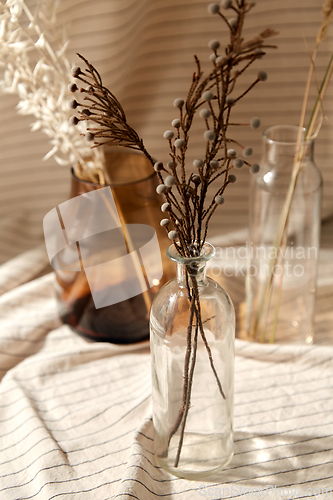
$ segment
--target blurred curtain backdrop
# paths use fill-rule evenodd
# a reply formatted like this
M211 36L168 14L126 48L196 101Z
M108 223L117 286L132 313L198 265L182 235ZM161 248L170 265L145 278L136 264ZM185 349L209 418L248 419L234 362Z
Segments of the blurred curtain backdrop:
M210 67L208 41L217 38L223 46L227 39L227 31L219 16L209 16L207 9L209 1L198 0L63 0L59 2L58 24L66 23L70 41L68 56L73 64L79 64L75 52L80 52L93 63L101 74L105 85L116 94L126 111L129 123L141 134L149 150L157 159L168 161L168 149L163 133L178 114L172 104L177 96L185 99L194 67L193 55L198 54L204 70ZM257 71L264 68L268 73L268 81L260 84L233 109L233 120L244 122L257 115L262 121L261 131L248 129L237 130L237 139L245 145L251 145L254 150L253 161L261 162L261 132L273 124L298 124L309 63L309 57L304 38L311 48L322 20L322 0L257 0L257 4L247 19L245 33L249 38L270 26L281 33L272 42L278 44L278 49L268 51L267 56L247 71L235 95L255 79ZM0 95L0 235L0 263L43 243L42 220L46 212L68 198L70 179L69 168L58 166L53 159L43 162L42 158L50 149L47 137L40 132L29 132L33 117L21 117L16 112L17 97L13 95ZM238 182L228 189L225 205L218 211L211 228L211 235L216 235L247 226L247 203L250 174L244 169L237 172ZM332 124L333 116L333 89L331 84L325 99L325 113L331 121L325 121L316 143L316 161L324 176L324 194L323 217L328 218L333 212ZM203 123L198 120L192 132L190 161L203 155ZM333 33L331 28L317 60L317 75L321 78L333 48ZM25 0L32 10L37 0ZM312 88L312 102L316 93Z

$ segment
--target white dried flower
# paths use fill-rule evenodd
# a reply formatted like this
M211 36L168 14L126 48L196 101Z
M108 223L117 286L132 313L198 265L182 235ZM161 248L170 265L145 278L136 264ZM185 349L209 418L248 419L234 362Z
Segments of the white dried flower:
M5 93L15 93L19 96L18 113L24 115L32 115L36 118L31 130L42 130L49 138L51 145L51 149L44 159L53 157L59 164L72 165L79 161L85 168L94 169L81 159L86 156L93 156L97 169L101 165L97 163L102 153L90 149L84 139L84 129L74 116L69 123L71 113L68 103L71 96L70 92L77 90L77 86L73 83L68 90L68 82L71 78L71 68L65 53L69 42L66 37L63 27L58 28L56 24L56 13L57 3L52 0L45 0L35 3L34 12L31 11L28 2L21 0L9 0L0 3L0 60L4 69L2 79L0 83L0 90ZM75 108L75 101L71 100L71 109Z
M180 119L173 119L171 123L173 127L178 128L181 126L181 122Z

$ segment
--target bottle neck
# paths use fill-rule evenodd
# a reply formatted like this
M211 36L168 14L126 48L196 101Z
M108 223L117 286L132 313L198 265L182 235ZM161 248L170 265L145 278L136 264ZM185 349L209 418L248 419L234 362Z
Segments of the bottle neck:
M299 128L294 126L288 126L280 125L278 126L271 127L264 132L263 137L263 154L264 162L272 167L276 166L280 168L287 165L289 169L293 162L299 146L298 156L302 159L302 163L313 162L314 152L314 139L304 141L304 136L298 146L298 135Z
M290 166L293 162L297 151L295 143L287 144L282 144L271 141L264 141L263 154L268 164L273 165L280 165L278 166L288 165ZM314 162L314 141L308 141L310 142L300 144L299 155L303 162Z
M182 256L178 251L176 245L171 245L167 250L167 256L177 264L177 281L181 287L188 287L192 288L194 285L201 286L205 286L208 282L206 274L206 264L215 254L215 248L206 241L200 248L200 255L196 256L186 257Z
M207 284L206 265L206 260L198 261L197 259L191 263L185 264L181 262L177 262L177 280L178 284L182 287L186 287L188 286L193 287L194 278L198 286L202 286Z

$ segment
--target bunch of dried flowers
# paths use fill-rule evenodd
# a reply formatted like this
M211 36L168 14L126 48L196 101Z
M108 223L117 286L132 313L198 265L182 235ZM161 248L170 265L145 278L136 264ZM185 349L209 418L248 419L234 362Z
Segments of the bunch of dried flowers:
M69 42L64 27L58 29L56 21L56 10L59 3L52 0L39 1L32 13L25 0L8 0L0 3L0 68L4 69L0 84L0 90L5 93L17 94L19 98L18 107L18 112L23 115L32 115L36 118L32 126L32 131L41 130L47 135L51 142L52 148L43 159L54 157L59 164L72 165L80 165L82 171L77 173L88 180L99 181L100 155L94 152L92 162L83 161L88 156L92 156L89 146L81 135L79 130L70 124L68 120L70 113L68 106L68 102L70 94L67 88L71 65L66 56L66 52Z
M208 7L210 14L219 16L230 34L228 45L223 50L218 40L211 40L209 44L212 69L204 76L198 57L194 57L196 66L186 98L176 98L173 104L179 115L172 122L172 129L165 131L163 135L168 143L170 160L167 164L154 160L147 150L142 140L133 128L128 124L124 110L115 96L103 85L101 77L97 70L82 56L87 68L73 67L72 74L78 82L69 84L69 90L82 96L71 101L70 106L78 111L71 119L71 123L78 125L83 121L89 121L85 137L92 142L92 148L105 144L140 150L148 158L156 172L160 182L156 191L166 199L160 209L168 216L161 221L161 225L166 228L169 237L174 243L180 255L187 257L199 256L205 242L210 221L216 209L224 203L224 192L228 185L236 182L236 177L230 170L246 165L253 174L259 171L259 165L250 163L248 159L252 154L252 148L241 145L233 138L232 129L244 125L257 129L260 125L260 119L255 117L247 124L232 122L233 107L250 92L253 87L267 79L266 71L259 71L251 85L244 91L238 92L238 83L245 71L256 61L265 55L265 49L272 46L265 41L277 33L271 29L266 29L253 39L245 41L243 37L243 27L246 16L255 3L247 0L222 0L221 5L212 2ZM191 390L195 361L196 337L198 330L204 344L221 396L225 397L214 363L204 328L205 319L201 314L199 290L194 267L190 263L187 267L187 287L189 306L189 321L187 331L187 346L184 367L184 385L183 398L179 413L171 432L169 441L176 432L180 432L177 457L174 464L177 468L182 447L187 415L190 408ZM197 117L202 121L204 144L203 156L193 161L194 171L187 173L187 154L191 139L190 132L193 121ZM208 187L215 185L215 193L211 202L207 198ZM226 11L231 12L233 17L227 17Z

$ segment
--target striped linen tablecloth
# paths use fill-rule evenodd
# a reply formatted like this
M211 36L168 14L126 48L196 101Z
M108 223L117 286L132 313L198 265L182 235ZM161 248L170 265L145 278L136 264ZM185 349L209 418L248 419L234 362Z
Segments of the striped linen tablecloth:
M100 499L205 499L214 500L225 498L333 498L333 343L305 346L259 345L236 339L235 416L235 455L228 468L208 482L185 481L170 476L157 465L152 452L153 438L149 347L147 342L128 346L94 343L79 337L59 321L54 294L54 277L52 273L20 285L37 262L46 264L45 255L41 249L23 255L0 269L0 281L4 292L0 298L0 368L1 372L0 395L0 500ZM325 293L321 314L332 310L332 285L329 305L327 301L327 274L321 272ZM324 265L332 266L331 261L324 259Z

